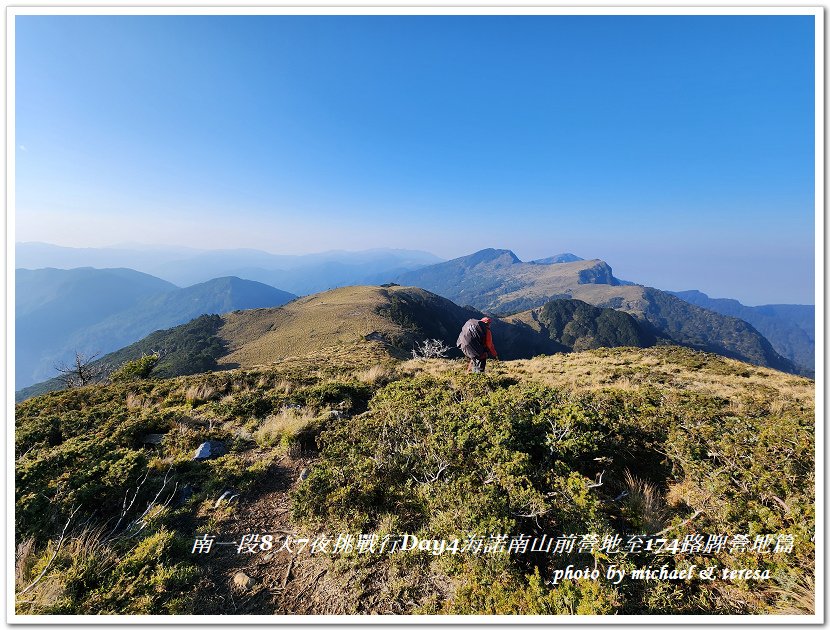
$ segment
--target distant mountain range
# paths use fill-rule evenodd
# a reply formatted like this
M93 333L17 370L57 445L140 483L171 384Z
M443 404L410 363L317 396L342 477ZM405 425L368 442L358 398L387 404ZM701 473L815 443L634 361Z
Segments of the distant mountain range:
M456 302L499 315L506 315L540 306L553 299L578 299L597 307L610 308L628 313L664 343L674 343L793 373L805 373L809 370L780 355L763 335L745 321L696 306L664 291L621 281L615 278L609 265L600 259L546 263L523 263L511 250L485 249L470 255L401 274L395 282L422 287Z
M553 299L575 297L570 293L577 284L594 282L615 286L621 284L613 275L609 266L600 260L545 263L540 261L524 264L511 250L485 249L470 255L426 267L399 275L395 281L403 285L418 286L434 292L458 303L500 314L514 313L539 306Z
M805 305L776 304L756 306L747 306L734 299L712 298L700 291L692 290L671 293L692 304L726 315L739 318L751 324L768 339L777 352L805 369L806 374L814 371L815 361L815 305Z
M249 249L208 253L190 250L180 276L185 278L203 265L202 275L236 262L260 263L279 258L286 270L257 269L270 277L298 278L308 273L304 286L341 280L351 286L350 278L365 272L376 286L394 276L397 283L427 290L421 295L386 286L391 318L405 333L384 337L400 349L413 341L412 334L431 334L454 343L454 328L468 318L485 312L504 318L493 325L503 342L504 358L613 345L678 344L789 372L811 375L814 361L814 307L794 305L745 306L734 300L714 300L697 291L672 293L619 280L605 261L563 254L524 263L511 250L485 249L465 257L424 265L432 255L391 250L350 253L338 252L302 257L279 257ZM18 389L54 376L56 364L71 359L75 352L104 354L137 342L150 333L183 324L201 315L283 306L297 295L259 281L220 276L182 289L164 279L130 269L72 269L16 270L16 381ZM63 256L66 261L84 251L33 244L20 244L26 256ZM302 335L280 324L285 354L309 345ZM152 250L156 267L177 267L171 257L183 255L182 250ZM257 326L261 315L240 314L223 321L223 326ZM293 305L275 316L277 323L287 313L301 313L303 321L316 319L313 309ZM340 314L345 321L364 311L348 302L351 309ZM317 343L327 335L312 327L307 333ZM312 294L308 302L325 313L328 308ZM147 250L124 250L118 256L144 256ZM95 256L114 256L111 250L91 250ZM271 347L257 356L264 361L273 356ZM353 336L365 325L355 325L349 334ZM234 348L234 334L223 341ZM335 262L337 257L351 261L348 265ZM295 314L293 327L302 326ZM401 270L414 264L420 268Z
M584 259L571 253L564 253L561 254L531 261L531 264L552 264L568 262L572 262L583 261Z
M129 269L103 269L81 268L69 270L56 269L16 270L16 355L15 368L16 388L23 387L54 375L55 365L71 359L76 351L86 354L103 354L137 341L153 331L183 323L203 314L282 305L297 296L261 283L235 278L219 278L182 289L161 279Z
M231 276L263 283L300 295L313 293L340 286L384 283L404 272L436 263L443 260L427 252L395 249L375 249L355 252L335 251L304 255L277 255L254 249L201 250L176 247L145 247L133 245L109 248L72 248L34 242L16 243L15 256L15 267L31 269L50 267L65 269L89 266L99 268L127 267L158 277L180 286L187 286L221 277Z

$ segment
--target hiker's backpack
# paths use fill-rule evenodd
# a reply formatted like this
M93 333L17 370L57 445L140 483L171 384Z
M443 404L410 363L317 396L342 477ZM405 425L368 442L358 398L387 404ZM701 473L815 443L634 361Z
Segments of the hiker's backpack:
M479 351L483 351L484 347L485 332L483 326L479 320L475 319L470 319L464 325L457 340L457 347L461 348L468 347L472 347Z

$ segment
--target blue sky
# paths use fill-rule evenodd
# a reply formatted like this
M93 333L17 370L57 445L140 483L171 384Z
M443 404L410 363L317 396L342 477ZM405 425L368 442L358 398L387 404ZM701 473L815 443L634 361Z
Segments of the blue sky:
M813 16L397 16L178 16L17 16L16 21L16 239L74 246L101 246L127 241L207 247L254 247L282 254L383 247L423 249L449 259L487 247L510 248L525 261L566 251L606 260L620 277L670 290L698 288L715 297L735 297L749 304L814 301L814 53Z

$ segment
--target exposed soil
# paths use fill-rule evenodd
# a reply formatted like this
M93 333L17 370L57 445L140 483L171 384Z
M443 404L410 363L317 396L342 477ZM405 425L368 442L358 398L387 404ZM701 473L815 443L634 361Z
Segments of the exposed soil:
M216 542L209 554L194 554L194 561L207 570L197 589L211 596L205 598L199 614L219 615L342 614L357 612L355 597L344 596L342 584L332 574L333 560L325 555L312 555L308 553L291 553L281 548L287 535L299 535L290 522L290 501L288 493L299 480L300 475L310 462L311 458L283 456L263 475L259 483L240 495L216 532ZM219 541L239 543L244 534L272 534L274 543L270 550L257 549L255 553L238 552L237 544L218 545ZM234 578L240 571L254 580L250 588L234 583Z

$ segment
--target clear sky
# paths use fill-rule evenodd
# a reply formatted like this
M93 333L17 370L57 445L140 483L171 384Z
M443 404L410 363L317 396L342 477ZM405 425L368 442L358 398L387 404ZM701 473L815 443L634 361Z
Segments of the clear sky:
M714 297L734 297L748 304L814 301L814 32L812 16L524 16L310 16L306 17L18 16L16 20L16 240L100 247L126 241L208 247L253 247L281 254L383 247L422 249L450 259L487 247L511 248L523 261L565 252L608 261L618 277L669 290L699 288Z

